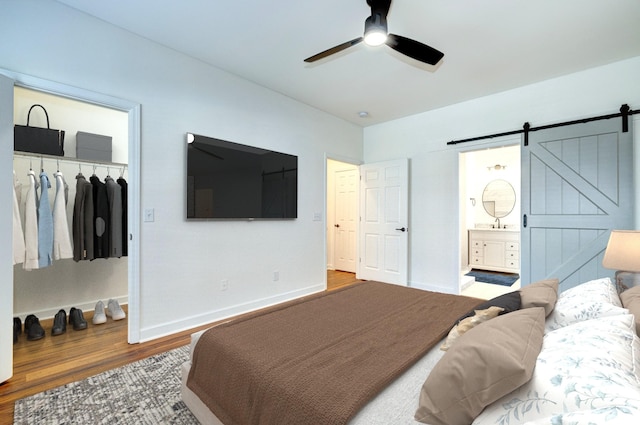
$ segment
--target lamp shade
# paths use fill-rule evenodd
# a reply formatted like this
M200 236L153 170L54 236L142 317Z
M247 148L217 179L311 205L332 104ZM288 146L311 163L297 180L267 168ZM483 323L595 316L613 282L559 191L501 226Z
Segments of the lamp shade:
M622 230L612 230L603 260L603 267L610 269L632 272L640 272L640 231Z

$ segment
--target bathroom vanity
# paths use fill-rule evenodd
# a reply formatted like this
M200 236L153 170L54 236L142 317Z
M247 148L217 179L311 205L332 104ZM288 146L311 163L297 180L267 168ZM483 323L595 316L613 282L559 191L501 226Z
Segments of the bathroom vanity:
M515 230L499 229L468 229L469 243L469 260L471 268L497 271L518 273L520 269L520 232Z

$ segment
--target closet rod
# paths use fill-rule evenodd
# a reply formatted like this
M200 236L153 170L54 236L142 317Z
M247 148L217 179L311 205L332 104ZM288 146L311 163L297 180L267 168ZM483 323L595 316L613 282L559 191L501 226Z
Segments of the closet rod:
M640 113L640 110L631 110L628 105L625 104L621 106L619 113L605 115L569 121L558 123L535 127L530 127L529 123L524 124L523 129L475 137L447 142L447 145L452 145L474 141L488 139L498 137L525 133L525 137L528 133L528 132L570 125L620 117L623 117L623 132L628 132L628 124L627 120L628 116ZM526 140L524 145L527 145Z
M65 157L52 155L31 153L14 151L14 156L17 156L25 158L49 159L57 161L75 164L81 163L89 165L93 165L110 166L115 168L119 167L128 168L128 164L124 163L109 162L107 161L91 160L69 157Z

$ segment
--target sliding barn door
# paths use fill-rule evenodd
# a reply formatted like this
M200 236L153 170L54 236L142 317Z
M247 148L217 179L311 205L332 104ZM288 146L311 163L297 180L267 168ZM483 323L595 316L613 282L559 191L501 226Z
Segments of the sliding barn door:
M632 132L623 133L620 119L610 119L538 131L529 133L529 145L522 148L522 212L523 216L522 233L522 285L546 278L557 277L561 283L561 290L565 290L583 282L599 277L612 276L613 272L602 267L602 259L611 229L632 229L633 222Z
M360 259L358 278L369 280L374 280L407 286L408 249L408 159L403 159L371 164L365 164L360 167L361 182L360 189L361 214L359 255Z

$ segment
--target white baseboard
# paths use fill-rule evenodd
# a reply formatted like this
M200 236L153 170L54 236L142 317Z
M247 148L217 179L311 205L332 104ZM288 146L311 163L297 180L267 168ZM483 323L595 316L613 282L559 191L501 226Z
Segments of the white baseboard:
M197 327L263 308L319 292L324 291L327 287L323 284L319 284L282 294L228 307L173 321L150 327L144 328L140 330L140 342L144 342L166 336Z

